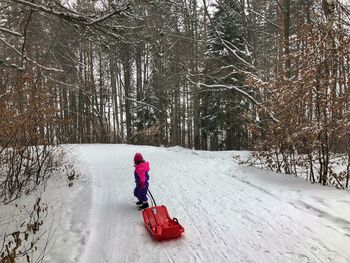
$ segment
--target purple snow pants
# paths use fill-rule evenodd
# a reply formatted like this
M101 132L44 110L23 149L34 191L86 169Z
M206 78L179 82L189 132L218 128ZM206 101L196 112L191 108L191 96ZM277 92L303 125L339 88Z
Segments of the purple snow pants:
M142 188L138 185L135 187L134 192L134 196L139 200L144 202L147 201L147 196L148 186L149 186L148 182L146 183L144 188Z

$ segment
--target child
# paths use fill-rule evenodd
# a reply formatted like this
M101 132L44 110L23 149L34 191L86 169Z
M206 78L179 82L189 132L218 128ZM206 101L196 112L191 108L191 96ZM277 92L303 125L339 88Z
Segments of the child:
M139 201L135 204L139 206L139 210L141 210L149 207L147 196L148 187L149 185L148 181L149 179L149 175L148 173L150 169L149 164L149 162L146 162L141 154L142 153L136 153L134 157L134 165L135 169L134 173L136 186L134 190L134 195L138 200Z

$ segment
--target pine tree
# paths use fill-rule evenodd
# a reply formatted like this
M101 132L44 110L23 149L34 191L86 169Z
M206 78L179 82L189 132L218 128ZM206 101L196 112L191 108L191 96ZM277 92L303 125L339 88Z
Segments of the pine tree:
M239 1L222 0L217 2L216 10L211 21L211 30L209 33L209 47L208 58L205 69L206 77L206 82L210 85L202 85L202 118L202 132L209 141L211 150L228 149L239 149L246 148L248 138L245 118L245 113L249 110L250 102L243 93L249 93L249 89L245 84L245 73L253 70L249 63L250 55L243 25L244 14Z

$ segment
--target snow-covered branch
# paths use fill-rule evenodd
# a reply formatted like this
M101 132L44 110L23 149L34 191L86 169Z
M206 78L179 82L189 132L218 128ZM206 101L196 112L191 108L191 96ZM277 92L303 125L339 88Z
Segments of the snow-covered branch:
M0 59L0 66L3 65L3 66L12 68L16 69L20 71L25 69L25 68L15 64L9 64L5 61ZM2 97L1 95L0 98Z
M233 45L233 44L223 39L220 35L216 28L208 11L208 8L205 0L203 0L203 5L211 26L212 26L214 33L222 45L242 63L249 68L254 68L251 64L238 55L239 51L241 53L243 52L236 48L235 49L231 48L228 44Z
M65 11L60 11L55 9L51 7L47 7L43 5L37 4L24 0L11 0L11 1L43 12L54 15L60 18L84 25L91 25L100 23L115 15L124 15L123 13L129 8L129 4L124 6L119 9L115 9L109 13L105 15L98 17L95 16L97 15L91 15L81 14L74 11L72 11L66 8Z
M45 70L57 72L64 72L62 71L64 70L60 69L49 67L44 66L32 59L28 57L17 49L12 45L2 38L0 38L0 41L10 48L16 53L24 59L28 61ZM23 66L19 66L14 64L9 64L6 62L2 60L0 60L0 64L2 64L6 66L16 68L20 70L24 70L25 69Z
M272 25L277 28L283 30L283 28L277 24L268 19L264 16L257 12L251 8L247 8L247 11L251 12L263 19L263 20L267 22L271 25Z
M235 90L242 94L245 97L251 100L254 104L259 105L259 102L252 96L247 92L238 87L239 86L221 84L206 84L199 82L198 85L211 89L215 89L215 90L219 88L219 89L226 90ZM204 92L209 90L205 90L201 92Z
M31 58L26 57L27 60L39 67L45 70L50 71L62 73L64 72L64 70L51 67L47 67L42 65L34 60L30 59Z
M139 104L149 107L150 107L158 111L159 112L161 112L161 110L153 105L151 105L151 104L136 100L132 98L124 96L124 98L128 100L136 103Z
M4 43L5 45L9 47L19 55L22 56L22 53L18 50L12 45L5 40L6 39L0 38L0 41Z
M22 34L19 33L15 31L8 29L9 28L0 27L0 31L14 35L18 37L22 37L21 38L23 37Z

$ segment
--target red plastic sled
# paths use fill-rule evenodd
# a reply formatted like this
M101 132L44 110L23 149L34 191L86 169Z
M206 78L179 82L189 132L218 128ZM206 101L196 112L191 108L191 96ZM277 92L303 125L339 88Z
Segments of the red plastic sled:
M144 222L147 228L155 239L158 240L172 239L173 238L180 237L184 232L184 228L181 226L176 218L171 219L165 206L161 205L162 206L156 206L144 209L142 213L143 215Z

